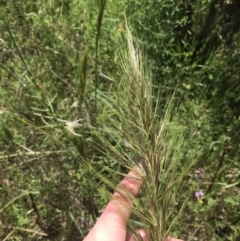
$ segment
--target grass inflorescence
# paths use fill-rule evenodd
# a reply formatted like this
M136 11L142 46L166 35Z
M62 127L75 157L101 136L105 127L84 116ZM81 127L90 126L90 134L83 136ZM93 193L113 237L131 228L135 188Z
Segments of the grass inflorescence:
M126 169L130 169L143 159L145 164L142 168L145 182L144 183L140 200L136 208L133 212L135 216L144 228L150 231L149 236L150 240L162 240L169 235L174 224L179 217L185 204L183 199L181 205L177 207L178 195L183 189L183 178L194 161L186 158L184 164L180 162L184 157L183 148L188 138L185 132L186 129L181 121L178 113L179 105L176 105L175 98L175 93L173 90L165 106L161 101L161 91L164 91L164 87L158 92L154 91L154 84L151 78L151 74L143 60L143 54L134 45L131 33L127 25L125 26L126 32L125 37L119 45L122 46L118 49L119 55L119 74L114 81L111 91L104 93L99 93L99 98L98 102L100 107L103 111L104 119L104 125L99 120L99 131L95 133L100 140L100 142L107 159L112 160L118 160ZM133 221L130 226L131 230L137 230ZM111 174L114 176L114 169ZM186 194L185 199L189 198Z

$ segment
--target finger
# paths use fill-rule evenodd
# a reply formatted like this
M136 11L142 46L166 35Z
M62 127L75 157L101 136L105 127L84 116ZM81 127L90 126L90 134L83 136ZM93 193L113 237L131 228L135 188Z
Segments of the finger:
M141 238L140 240L144 241L148 241L146 232L143 230L141 229L137 231L137 232ZM137 241L139 240L136 236L135 234L131 234L127 236L126 241Z
M112 224L118 224L118 228L116 225L116 228L125 230L126 228L127 221L129 218L133 204L132 200L138 193L142 184L142 178L138 170L136 169L131 171L130 171L126 177L121 181L113 195L113 197L106 207L100 218L111 225ZM113 219L109 219L110 215Z
M136 167L134 170L130 171L126 177L121 181L116 190L111 201L107 205L105 209L95 225L89 234L87 238L93 237L97 235L99 240L109 241L116 240L116 234L118 238L119 236L119 241L126 241L126 225L130 215L133 204L132 200L138 193L140 189L143 182L142 177L139 170Z

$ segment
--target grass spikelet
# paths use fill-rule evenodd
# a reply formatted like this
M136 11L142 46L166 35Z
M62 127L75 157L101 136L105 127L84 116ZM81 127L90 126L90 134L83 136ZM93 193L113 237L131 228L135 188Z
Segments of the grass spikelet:
M180 201L180 194L183 189L183 184L182 179L191 164L186 160L180 163L184 155L181 151L185 141L184 127L179 120L177 108L174 104L174 92L170 95L167 104L160 103L161 99L161 94L155 94L151 79L151 75L145 65L140 52L135 49L131 33L126 25L126 36L127 48L122 44L119 51L121 72L119 79L115 80L113 90L109 93L100 93L98 102L101 106L102 112L98 119L100 128L97 135L101 142L101 146L105 148L106 156L110 161L119 160L124 167L131 169L139 161L143 159L146 166L142 168L145 179L144 185L142 191L133 211L133 217L129 224L129 229L133 232L138 228L143 228L148 231L149 239L158 241L163 240L169 235L184 207L184 201ZM179 206L175 205L180 202ZM114 170L112 174L114 177Z

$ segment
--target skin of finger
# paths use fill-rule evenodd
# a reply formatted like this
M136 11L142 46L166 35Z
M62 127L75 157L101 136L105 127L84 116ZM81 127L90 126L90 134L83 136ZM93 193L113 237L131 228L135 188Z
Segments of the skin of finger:
M93 228L84 240L85 241L94 241L92 240L101 241L115 241L117 236L119 241L126 241L126 227L127 221L131 213L131 210L133 205L132 201L125 198L119 193L122 190L129 192L131 195L136 196L138 193L142 185L142 178L140 174L137 169L136 169L129 172L127 176L122 180L118 186L117 190L119 190L119 192L114 192L112 200L108 204L102 214Z

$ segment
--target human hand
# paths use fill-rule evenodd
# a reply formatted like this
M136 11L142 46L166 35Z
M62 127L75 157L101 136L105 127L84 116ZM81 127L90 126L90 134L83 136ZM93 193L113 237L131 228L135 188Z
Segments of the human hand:
M141 187L143 182L142 177L138 171L135 169L130 171L126 177L120 182L117 189L119 192L115 191L112 199L107 205L105 209L96 223L92 229L83 241L135 241L136 239L133 234L127 234L126 228L128 220L130 216L133 202L124 197L119 193L126 192L132 196L136 197ZM144 241L148 241L147 236L144 230L138 230L139 233ZM182 241L184 240L168 237L164 241Z

